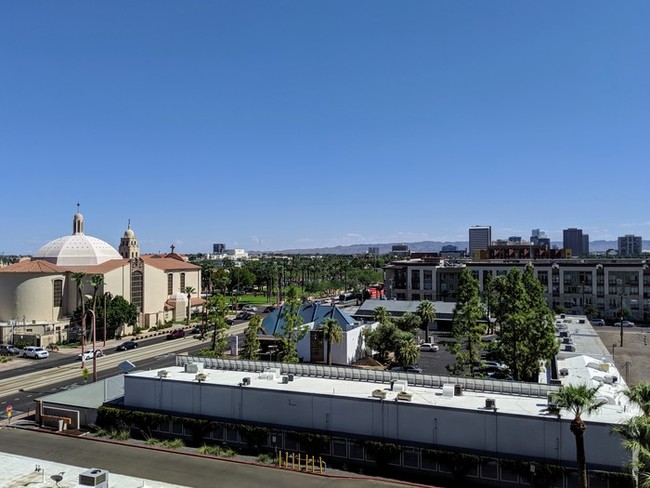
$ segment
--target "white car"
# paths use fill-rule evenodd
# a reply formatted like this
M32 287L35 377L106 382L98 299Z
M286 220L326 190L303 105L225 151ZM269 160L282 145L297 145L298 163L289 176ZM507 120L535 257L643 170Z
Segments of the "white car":
M22 357L26 358L43 359L49 357L48 351L41 347L30 346L23 349L22 353Z
M84 351L83 356L83 358L81 353L77 355L77 359L86 361L94 359L93 358L93 354L95 357L99 357L103 356L103 352L101 350L97 350L93 353L93 349L91 349Z
M255 306L249 305L245 305L242 307L242 311L253 312L257 312L257 308Z
M623 320L622 323L620 321L615 323L615 327L621 327L621 325L624 327L633 327L635 326L634 322Z
M423 351L427 351L436 352L439 350L439 346L435 344L431 343L424 343L420 344L420 350Z

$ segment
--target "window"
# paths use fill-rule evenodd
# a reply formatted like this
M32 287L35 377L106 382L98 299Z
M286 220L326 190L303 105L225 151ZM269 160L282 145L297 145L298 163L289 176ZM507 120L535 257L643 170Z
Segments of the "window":
M411 270L411 289L415 290L419 290L420 288L420 270Z
M59 279L53 280L53 307L61 307L62 303L62 298L63 280Z
M167 293L168 295L172 295L174 293L173 290L173 274L169 273L167 277Z
M140 311L142 311L143 303L143 273L138 270L132 272L131 279L131 303Z
M423 280L424 290L432 290L433 288L433 274L432 270L424 270Z
M183 294L184 292L186 287L185 286L185 273L181 273L180 276L180 290Z

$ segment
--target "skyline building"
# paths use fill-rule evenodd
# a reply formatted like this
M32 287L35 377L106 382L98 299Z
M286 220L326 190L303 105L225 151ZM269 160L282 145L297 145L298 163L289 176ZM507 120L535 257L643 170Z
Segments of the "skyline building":
M487 250L491 244L492 240L491 233L491 226L474 226L469 228L469 256L472 257L475 251L483 250Z
M618 237L618 255L626 257L640 256L642 252L642 237L629 234L624 236Z

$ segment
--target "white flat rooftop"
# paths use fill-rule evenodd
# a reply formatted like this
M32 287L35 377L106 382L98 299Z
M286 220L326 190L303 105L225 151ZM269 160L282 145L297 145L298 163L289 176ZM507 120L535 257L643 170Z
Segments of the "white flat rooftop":
M261 373L213 369L204 369L205 377L202 384L235 387L240 387L244 377L250 378L250 385L241 388L252 388L283 392L297 392L318 395L331 395L376 401L383 401L373 396L373 391L378 390L385 392L385 401L397 401L397 382L392 392L389 384L367 381L359 381L299 376L294 376L294 380L284 384L281 374ZM538 416L549 415L542 410L547 406L547 398L464 390L460 396L453 396L453 384L437 388L407 386L406 391L412 394L411 402L399 400L404 403L481 411L486 410L486 399L494 399L496 407L500 413L519 415ZM158 370L143 371L130 373L126 378L133 377L151 378L160 381L180 381L197 383L196 373L185 372L184 366L164 367L169 375L164 379L160 379ZM620 404L609 404L602 407L598 413L585 417L592 421L615 424L630 416L630 409L623 403L624 399L619 399ZM563 413L562 418L573 419L570 415Z
M64 487L83 487L78 484L80 474L89 469L48 461L44 461L32 458L0 452L0 486L7 487L29 486L34 488L59 486ZM182 485L173 484L131 477L110 472L108 472L109 487L132 488L187 488ZM56 483L57 476L61 476L61 480ZM36 471L36 467L40 467L41 471Z

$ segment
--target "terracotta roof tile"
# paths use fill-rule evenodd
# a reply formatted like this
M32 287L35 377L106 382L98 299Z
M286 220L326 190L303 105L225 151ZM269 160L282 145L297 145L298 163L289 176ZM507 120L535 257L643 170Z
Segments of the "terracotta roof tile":
M165 257L161 257L158 255L145 255L141 257L146 264L164 271L179 270L197 270L201 267L175 258Z

